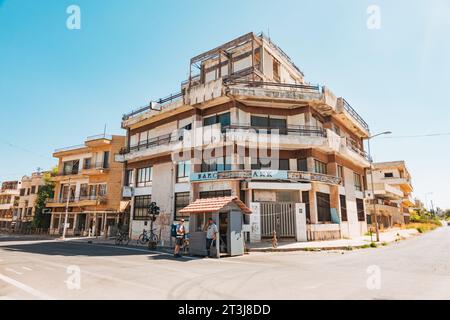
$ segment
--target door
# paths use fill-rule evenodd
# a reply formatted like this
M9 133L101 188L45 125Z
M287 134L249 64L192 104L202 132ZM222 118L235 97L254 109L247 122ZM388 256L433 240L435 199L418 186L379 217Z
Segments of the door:
M272 237L275 230L277 234L277 238L295 238L295 203L285 202L261 202L261 237Z
M243 218L241 211L232 211L228 213L228 222L229 228L227 245L228 247L228 251L231 256L243 255L244 253L243 234L242 230Z

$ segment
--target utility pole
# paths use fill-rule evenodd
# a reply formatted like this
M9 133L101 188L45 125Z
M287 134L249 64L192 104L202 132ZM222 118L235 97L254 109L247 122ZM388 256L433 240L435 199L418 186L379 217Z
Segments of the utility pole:
M65 217L64 223L63 232L62 238L65 239L67 226L68 217L68 213L70 198L71 194L70 196L71 182L71 178L69 178L68 191L66 204Z
M367 143L368 141L368 149L370 166L371 186L372 191L371 189L373 200L373 208L375 221L376 239L378 243L380 240L379 230L378 221L378 217L376 209L376 201L374 188L373 169L373 160L371 155L370 146L370 139L380 135L391 134L391 131L387 131L368 137Z

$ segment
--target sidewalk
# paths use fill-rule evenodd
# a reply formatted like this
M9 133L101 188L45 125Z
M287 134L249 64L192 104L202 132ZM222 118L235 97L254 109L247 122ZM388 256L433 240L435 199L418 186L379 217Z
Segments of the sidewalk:
M273 248L270 240L265 240L259 243L253 243L248 245L248 252L283 252L292 251L337 250L347 250L350 248L356 249L365 247L372 242L370 236L362 236L351 239L343 239L324 241L294 242L279 242L277 248ZM394 242L398 239L399 240L409 238L417 235L420 233L415 229L404 229L394 228L388 231L380 233L380 242L377 244ZM377 235L372 235L374 243Z

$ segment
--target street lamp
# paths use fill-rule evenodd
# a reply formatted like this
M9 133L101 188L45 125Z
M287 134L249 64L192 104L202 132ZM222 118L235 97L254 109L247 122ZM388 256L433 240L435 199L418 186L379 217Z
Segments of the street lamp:
M387 131L380 133L370 136L367 138L368 146L368 150L370 166L371 184L372 193L373 201L373 207L375 222L376 238L378 243L380 240L379 231L377 215L376 208L376 202L374 189L373 168L373 160L371 155L370 146L370 141L371 139L381 135L388 135L392 133L391 131Z

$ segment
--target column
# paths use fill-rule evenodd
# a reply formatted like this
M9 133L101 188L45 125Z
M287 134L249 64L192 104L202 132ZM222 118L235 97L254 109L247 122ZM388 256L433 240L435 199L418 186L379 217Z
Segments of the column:
M311 224L315 224L318 223L317 205L316 196L317 184L316 182L312 182L311 185L312 187L310 191L309 192L309 200L310 212L310 216Z

